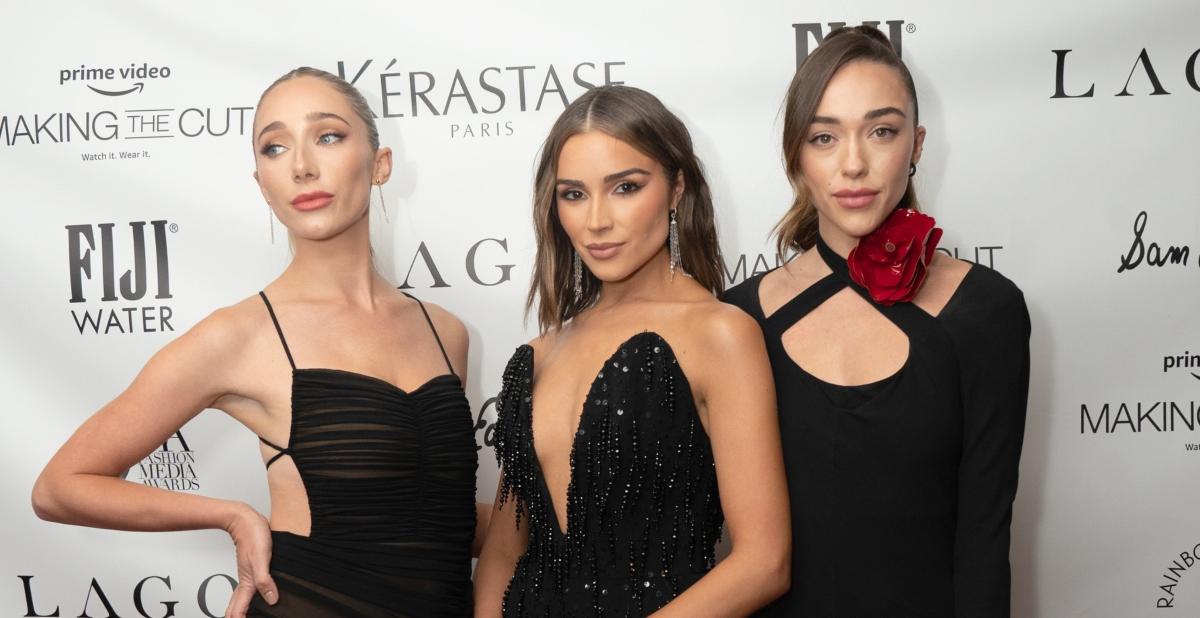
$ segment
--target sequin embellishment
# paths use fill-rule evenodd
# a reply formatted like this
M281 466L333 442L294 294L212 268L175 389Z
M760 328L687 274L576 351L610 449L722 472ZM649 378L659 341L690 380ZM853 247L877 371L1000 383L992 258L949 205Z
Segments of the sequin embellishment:
M533 448L532 419L533 348L520 346L507 365L497 406L496 452L502 471L500 501L515 500L518 525L529 526L529 543L505 595L504 616L589 615L643 616L659 609L710 570L723 524L711 447L697 415L691 389L670 345L655 332L642 332L623 342L599 370L586 398L570 454L566 531L561 530Z

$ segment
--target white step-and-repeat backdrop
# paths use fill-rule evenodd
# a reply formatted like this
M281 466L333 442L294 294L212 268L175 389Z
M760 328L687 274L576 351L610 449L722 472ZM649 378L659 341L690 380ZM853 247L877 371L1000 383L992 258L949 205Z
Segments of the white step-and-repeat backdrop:
M223 532L127 533L54 525L36 519L27 499L34 479L53 452L85 418L122 390L152 353L213 310L253 294L286 267L287 241L271 242L268 213L253 181L249 129L260 90L288 69L305 64L343 74L367 95L398 166L385 191L392 221L372 221L375 251L388 277L461 316L471 333L469 389L480 450L479 497L490 502L497 481L492 445L493 400L507 356L534 333L521 314L532 262L531 181L537 147L563 106L594 84L623 83L649 89L685 120L693 134L715 193L729 284L776 265L766 233L791 202L779 151L782 96L798 60L837 24L877 23L892 39L915 74L928 138L917 179L921 200L945 230L944 250L1003 272L1024 290L1033 320L1033 381L1012 540L1015 616L1200 616L1200 497L1194 489L1200 456L1200 34L1200 4L1191 0L1091 3L914 1L503 3L323 3L306 0L287 3L13 3L4 5L0 57L0 185L5 203L0 231L0 368L4 397L0 450L0 616L217 616L224 610L234 569L232 547ZM207 410L130 472L128 479L169 489L244 500L267 511L265 479L254 436L219 412Z

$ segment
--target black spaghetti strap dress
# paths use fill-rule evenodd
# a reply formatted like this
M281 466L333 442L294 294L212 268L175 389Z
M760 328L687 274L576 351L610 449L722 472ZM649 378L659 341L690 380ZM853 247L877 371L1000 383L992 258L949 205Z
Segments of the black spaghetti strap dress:
M501 500L515 500L519 525L529 526L528 551L519 559L504 598L503 616L645 616L667 604L711 569L723 522L712 450L698 416L689 385L669 344L655 332L642 332L625 341L601 367L590 387L570 454L570 479L567 492L567 522L561 527L534 450L532 427L533 347L519 346L506 368L498 408L496 455L502 468Z
M759 302L760 274L726 292L724 299L751 314L762 326L774 373L792 516L793 554L791 591L761 612L761 616L864 617L1009 617L1010 599L1010 523L1024 428L1029 376L1029 317L1021 292L1012 282L991 269L974 264L940 315L932 316L913 304L878 305L849 276L846 261L819 240L817 250L834 273L812 285L767 317ZM821 381L794 362L783 346L782 335L808 313L849 286L909 337L909 357L901 369L886 380L862 386L838 386Z
M273 606L256 594L250 607L249 616L320 617L456 617L469 616L472 608L471 549L476 524L475 495L476 450L470 409L461 384L442 348L449 372L433 378L409 393L386 381L350 371L322 368L297 368L268 298L260 291L292 367L292 416L289 442L283 447L262 441L279 452L266 465L288 455L293 459L308 495L312 529L308 537L281 531L272 531L273 545L270 572L279 589L279 602Z

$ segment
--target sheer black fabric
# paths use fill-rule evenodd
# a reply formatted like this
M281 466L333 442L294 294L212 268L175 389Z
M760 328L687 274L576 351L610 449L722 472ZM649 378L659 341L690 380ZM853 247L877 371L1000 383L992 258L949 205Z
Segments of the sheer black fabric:
M828 384L811 375L791 359L781 341L785 331L840 290L850 287L871 303L869 295L849 278L845 261L821 242L817 249L833 273L802 292L770 316L764 316L759 299L761 274L728 291L723 299L747 311L762 325L775 377L792 515L793 553L791 591L760 613L765 616L873 617L877 616L1008 617L1010 605L1009 529L1025 420L1029 373L1029 318L1022 294L1012 282L990 269L975 264L940 314L935 318L911 303L875 307L909 337L909 357L897 374L863 388Z
M265 293L264 298L292 366L292 416L289 442L285 448L262 441L280 451L267 465L286 455L292 457L307 492L312 526L308 537L275 530L270 572L279 587L280 601L271 607L257 594L249 611L250 616L414 616L470 616L472 595L470 561L475 524L475 475L477 459L471 413L460 382L446 358L450 373L438 376L409 393L384 380L352 372L320 368L297 368Z
M532 385L534 349L521 345L508 363L497 408L496 453L502 467L501 500L515 499L519 524L529 526L529 546L518 562L504 600L504 616L644 616L662 607L711 569L723 521L711 448L696 411L689 385L669 344L656 333L643 332L624 342L602 366L590 388L571 451L565 532L561 527L534 450L532 427Z

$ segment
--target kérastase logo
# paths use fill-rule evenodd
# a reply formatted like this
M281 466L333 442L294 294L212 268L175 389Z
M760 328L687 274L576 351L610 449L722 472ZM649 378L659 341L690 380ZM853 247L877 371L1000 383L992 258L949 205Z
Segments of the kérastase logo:
M132 266L119 275L116 260L118 239L114 223L67 225L68 257L71 315L79 334L124 334L174 331L171 306L166 302L172 298L169 265L168 235L178 231L178 226L165 220L129 222L128 236L121 236L122 255L132 254ZM147 246L147 224L153 237L153 279L150 274ZM156 302L143 302L149 293Z
M586 61L569 64L535 63L511 65L477 66L438 71L429 71L400 65L396 57L386 61L371 59L354 63L338 60L336 74L359 88L369 98L378 93L378 98L370 101L377 118L446 118L445 129L450 139L502 138L513 135L517 130L514 115L546 109L560 110L586 91L601 85L621 85L625 61Z
M170 78L172 72L169 66L152 66L145 62L140 64L132 63L126 66L89 66L82 64L75 68L64 68L59 70L59 86L81 83L91 91L104 96L116 97L142 92L147 82Z

